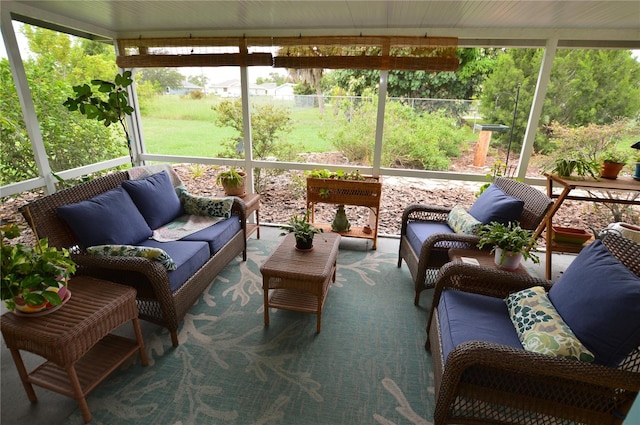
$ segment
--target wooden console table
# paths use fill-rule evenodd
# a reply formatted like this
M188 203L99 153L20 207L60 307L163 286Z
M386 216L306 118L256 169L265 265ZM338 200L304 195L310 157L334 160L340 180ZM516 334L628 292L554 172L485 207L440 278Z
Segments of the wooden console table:
M69 301L56 311L42 317L24 317L8 312L3 315L0 322L2 334L11 354L30 402L38 401L32 385L46 388L77 400L85 423L91 421L92 416L84 397L128 358L139 352L142 366L148 365L139 323L135 288L89 277L80 276L72 278L68 286L71 294ZM19 350L24 350L44 357L47 361L29 373L26 369ZM125 322L132 322L136 339L125 338L110 333Z
M377 249L377 241L379 217L382 189L382 184L379 177L363 176L365 180L359 180L312 178L307 178L307 210L311 210L310 221L315 224L315 204L324 203L338 205L347 205L367 207L370 211L370 230L366 231L364 227L358 227L352 226L348 232L338 232L343 236L369 239L373 240L373 249ZM318 227L322 227L324 231L331 231L331 224L319 224Z
M549 197L556 200L535 232L534 237L539 237L545 229L546 257L546 278L551 280L552 258L552 251L561 252L579 253L583 245L559 244L552 240L552 227L553 217L566 199L593 202L633 205L640 205L640 196L635 199L618 199L610 197L599 196L598 193L607 192L636 192L640 195L640 182L634 180L630 177L619 177L615 179L604 179L582 178L578 180L553 175L545 174L547 178L547 193ZM588 195L572 195L571 191L576 190L586 191ZM554 183L563 189L560 193L554 193Z

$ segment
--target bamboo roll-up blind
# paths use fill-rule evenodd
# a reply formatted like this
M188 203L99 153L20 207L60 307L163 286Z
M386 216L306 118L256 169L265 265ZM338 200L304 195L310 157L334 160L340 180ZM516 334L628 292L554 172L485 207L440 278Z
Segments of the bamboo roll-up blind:
M445 37L365 36L330 36L298 37L211 37L118 39L119 54L117 64L122 68L145 67L220 66L269 66L300 69L309 68L338 69L417 70L434 71L455 71L459 64L457 57L457 38Z

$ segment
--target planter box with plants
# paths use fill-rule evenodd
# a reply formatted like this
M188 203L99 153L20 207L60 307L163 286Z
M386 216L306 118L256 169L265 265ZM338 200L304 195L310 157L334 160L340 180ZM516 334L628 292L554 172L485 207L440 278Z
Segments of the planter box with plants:
M366 207L370 209L370 224L362 227L347 226L348 230L337 231L344 236L369 239L373 240L373 249L377 248L378 223L382 190L382 183L379 177L362 175L357 171L352 173L336 172L331 172L327 170L313 170L307 174L307 209L310 213L310 222L315 223L315 206L322 203L343 206L348 205ZM329 224L317 224L325 230L331 231L333 227Z

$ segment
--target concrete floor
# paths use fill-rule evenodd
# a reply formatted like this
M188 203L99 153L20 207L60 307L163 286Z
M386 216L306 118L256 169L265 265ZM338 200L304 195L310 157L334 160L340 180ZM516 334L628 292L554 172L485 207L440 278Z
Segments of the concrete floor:
M34 387L38 398L38 403L30 403L21 383L10 353L2 340L0 351L1 368L0 373L1 393L0 414L0 424L7 425L28 423L35 425L52 425L63 424L67 418L77 407L75 400L38 387ZM573 255L553 254L553 274L556 279L566 268L574 257ZM388 237L378 237L378 250L382 252L397 252L399 239ZM353 249L370 249L372 241L350 238L343 238L342 247ZM23 359L28 370L32 370L43 361L40 357L23 351ZM277 238L281 231L278 227L261 226L261 238ZM528 265L529 269L534 271L539 276L544 279L544 254L541 258L543 263L539 265ZM157 329L156 325L141 321L143 334L148 334ZM127 324L120 328L115 332L128 336L132 335L131 326ZM2 313L6 311L2 305ZM411 305L410 299L407 304Z

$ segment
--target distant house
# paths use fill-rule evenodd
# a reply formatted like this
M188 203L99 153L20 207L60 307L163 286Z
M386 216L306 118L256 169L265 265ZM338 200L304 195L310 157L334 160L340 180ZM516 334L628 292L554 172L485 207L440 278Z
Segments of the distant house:
M285 83L275 88L273 96L277 99L284 100L289 100L293 99L294 95L294 85L290 83Z
M240 80L236 79L232 79L213 84L209 86L210 92L221 97L240 97L241 93Z
M257 84L249 84L248 90L250 96L276 96L279 89L280 91L286 95L293 95L293 89L290 84L286 84L281 86L277 86L276 83L269 83ZM211 84L209 88L210 93L223 97L229 97L234 98L241 97L241 89L240 80L235 79L225 81ZM287 86L291 86L290 88L285 87Z
M185 95L191 92L196 91L203 91L203 87L199 86L198 86L187 81L183 81L182 87L175 89L168 87L166 93L166 94L173 95Z

